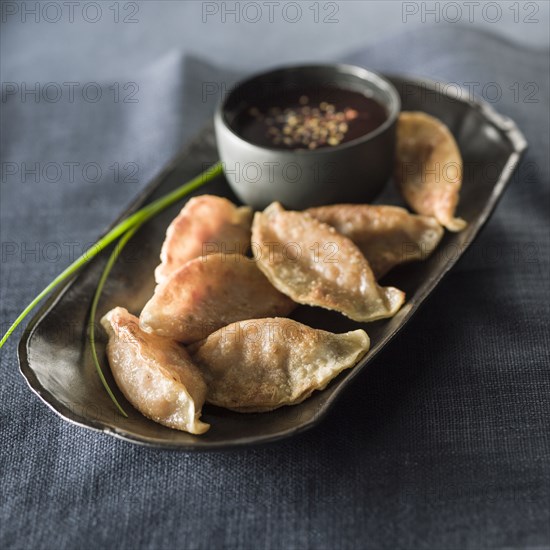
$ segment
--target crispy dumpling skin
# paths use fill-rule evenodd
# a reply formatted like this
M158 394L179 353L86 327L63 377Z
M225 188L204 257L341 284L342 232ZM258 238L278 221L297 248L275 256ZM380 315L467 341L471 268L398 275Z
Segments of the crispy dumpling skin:
M362 329L340 334L314 329L290 319L282 318L268 318L257 320L241 321L220 329L204 340L193 344L189 349L194 361L204 374L208 387L207 401L212 404L240 412L266 412L285 405L298 404L307 398L316 390L323 390L331 380L344 370L352 367L369 351L370 339Z
M217 252L234 252L245 254L250 244L250 227L252 219L252 210L248 207L237 207L231 202L225 198L212 195L202 195L190 199L169 226L166 233L166 237L161 250L161 264L155 269L155 279L157 283L161 283L172 273L188 261L197 257Z
M140 316L140 327L144 330L188 344L203 339L216 330L224 326L237 321L268 316L286 316L297 306L294 302L275 288L258 268L255 261L244 256L236 254L228 255L219 253L191 260L156 287L154 295L145 306Z
M395 172L396 182L406 202L418 214L435 217L438 222L451 231L461 231L467 224L463 219L454 217L459 198L459 193L462 182L463 165L460 151L453 136L445 124L436 118L422 112L402 112L398 118Z
M339 204L322 207L311 208L306 211L315 218L335 228L338 232L352 240L366 257L377 279L383 276L395 266L409 261L426 259L437 246L443 236L444 231L440 224L432 217L410 214L406 209L394 206L361 204Z
M403 292L393 287L380 287L365 257L352 241L339 233L332 227L317 220L306 212L285 211L279 203L273 203L263 211L255 214L252 232L252 250L260 268L275 287L298 303L339 311L353 320L364 322L390 317L396 313L403 303L405 296Z
M165 426L195 434L204 434L210 426L200 420L201 410L205 400L207 388L200 372L192 362L186 350L174 341L140 331L138 324L138 319L123 308L117 307L106 314L100 321L110 337L107 346L107 355L114 378L119 388L131 404L145 416Z

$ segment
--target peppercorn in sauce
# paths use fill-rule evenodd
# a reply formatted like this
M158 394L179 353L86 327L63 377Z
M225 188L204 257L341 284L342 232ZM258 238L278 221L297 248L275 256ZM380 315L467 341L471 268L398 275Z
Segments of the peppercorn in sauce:
M238 132L244 139L259 145L281 149L300 150L312 150L324 147L334 147L366 135L381 125L388 118L385 108L375 100L357 91L326 87L279 93L275 101L268 98L258 100L257 104L246 108L237 115L235 125Z

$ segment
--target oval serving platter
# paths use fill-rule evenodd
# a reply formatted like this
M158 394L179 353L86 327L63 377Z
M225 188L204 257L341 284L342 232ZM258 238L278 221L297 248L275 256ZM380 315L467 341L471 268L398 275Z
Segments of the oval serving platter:
M192 451L224 449L278 440L301 432L317 424L342 392L403 327L473 241L492 213L527 145L522 134L511 120L497 113L486 103L448 96L440 91L447 88L432 81L402 77L389 77L400 93L403 110L421 110L440 118L450 129L458 142L465 165L463 185L457 215L470 222L465 230L454 234L447 232L436 252L429 259L396 268L383 281L406 291L407 299L402 309L392 319L366 324L355 323L338 314L315 308L299 307L291 318L335 333L364 327L371 339L371 350L354 368L341 374L325 389L298 405L260 414L240 414L206 405L202 419L211 424L211 429L200 437L166 428L147 419L131 406L117 390L108 368L105 353L106 339L102 330L98 330L97 350L107 378L129 416L125 418L119 414L101 384L91 358L86 328L91 300L98 280L111 250L107 250L93 259L87 267L50 297L30 322L20 341L18 350L20 369L32 390L59 415L67 421L139 444ZM98 318L117 304L126 307L132 312L138 313L154 289L153 271L159 260L159 252L167 226L183 206L181 201L147 223L134 237L122 254L108 279L98 310ZM117 222L148 202L165 194L198 174L218 160L211 123L192 142L143 192ZM196 194L219 194L237 202L223 176L199 189ZM399 204L390 181L384 196L377 199L379 203ZM491 166L491 179L487 178L486 166Z

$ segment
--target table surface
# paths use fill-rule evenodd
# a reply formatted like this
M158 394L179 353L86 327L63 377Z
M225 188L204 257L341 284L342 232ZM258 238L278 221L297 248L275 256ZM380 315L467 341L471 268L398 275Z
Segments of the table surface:
M25 305L88 245L206 122L217 102L242 74L268 66L301 61L347 61L384 71L433 77L475 93L516 121L531 145L494 215L474 245L404 331L339 402L321 426L301 436L278 444L227 453L189 454L147 449L79 428L62 421L30 392L18 371L16 353L19 330L0 353L2 374L0 381L0 546L4 548L168 548L398 548L409 549L550 548L550 480L549 201L549 145L548 2L494 3L491 9L476 8L470 24L465 3L395 2L302 2L300 18L293 2L279 2L270 23L265 2L240 2L240 22L232 21L232 2L110 2L77 4L71 16L63 2L51 2L47 12L32 13L35 2L4 2L0 27L1 76L0 177L0 309L2 334ZM452 3L464 10L457 24L447 22L457 17ZM439 24L431 20L430 9L438 9Z
M261 1L255 2L163 1L155 1L102 3L101 13L92 7L77 6L71 10L59 2L61 9L51 7L35 15L32 11L35 3L26 1L26 7L4 9L1 40L3 80L18 81L29 78L39 81L110 78L135 71L173 50L205 57L213 63L235 67L245 71L260 69L267 64L280 64L331 59L401 33L417 29L425 32L427 40L432 29L441 27L475 29L487 31L529 47L550 47L548 27L550 5L547 1L530 2L498 1L485 8L481 3L447 2L425 2L354 0L336 2L303 0L299 12L288 0L274 5Z

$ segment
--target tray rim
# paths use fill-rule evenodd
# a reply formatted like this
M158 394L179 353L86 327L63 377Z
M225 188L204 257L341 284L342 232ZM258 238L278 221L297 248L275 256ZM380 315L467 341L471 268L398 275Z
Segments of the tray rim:
M477 237L494 212L515 170L528 146L527 140L515 122L510 118L497 112L490 104L481 99L462 94L460 98L452 97L457 102L463 103L476 110L507 137L513 149L502 170L480 215L470 224L471 238L460 254L448 262L445 267L431 280L431 284L423 286L400 325L384 338L378 347L367 354L348 374L344 383L327 400L310 420L274 434L263 436L247 436L227 442L208 442L199 438L192 444L164 441L144 436L136 436L123 430L119 430L96 419L80 415L58 401L52 393L41 385L29 361L29 349L32 338L38 327L93 260L61 285L47 298L28 323L18 343L17 352L20 372L32 392L62 419L72 424L97 432L104 433L122 440L146 447L187 452L226 451L276 442L309 430L320 423L349 384L409 322L431 293L455 265ZM136 196L112 223L100 234L99 239L118 223L142 206L167 175L175 169L182 158L187 156L195 144L198 137L211 127L211 120L184 146ZM433 89L445 81L399 73L382 73L380 73L392 82L396 80L427 86ZM451 95L439 91L444 97ZM105 255L105 250L97 258Z

